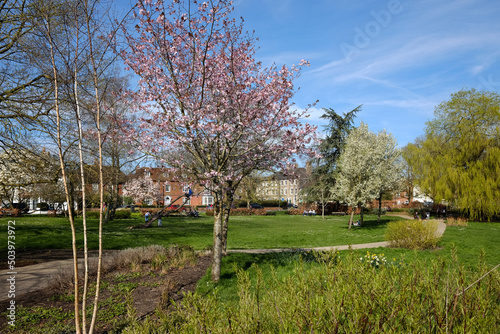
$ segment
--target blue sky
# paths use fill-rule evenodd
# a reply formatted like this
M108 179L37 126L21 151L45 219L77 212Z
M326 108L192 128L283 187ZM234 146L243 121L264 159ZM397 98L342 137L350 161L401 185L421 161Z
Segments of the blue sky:
M324 122L320 117L323 113L322 108L332 108L339 113L348 112L362 103L363 107L356 120L357 125L362 120L375 132L384 129L393 134L401 147L413 141L424 133L425 122L433 118L434 108L440 103L449 99L451 94L465 88L474 88L500 92L500 1L493 0L270 0L234 0L235 16L243 16L245 30L254 31L260 48L256 56L266 67L274 63L280 66L298 64L301 59L309 60L311 66L304 69L301 76L296 82L300 89L294 101L299 109L319 100L307 121L318 126L321 132ZM122 9L129 6L135 0L118 0L118 4Z
M305 69L296 84L301 87L295 99L296 105L301 109L319 99L308 122L319 125L324 124L320 117L323 112L321 108L333 108L337 113L347 112L363 103L363 111L358 114L357 123L361 120L366 123L372 131L386 130L394 135L400 147L405 145L424 133L425 122L433 118L434 109L440 102L448 100L451 94L465 88L483 89L500 92L500 1L466 0L441 1L437 0L409 1L385 0L379 1L351 0L235 0L235 15L244 17L246 30L255 32L260 49L256 57L266 65L298 64L301 59L310 60L311 66Z

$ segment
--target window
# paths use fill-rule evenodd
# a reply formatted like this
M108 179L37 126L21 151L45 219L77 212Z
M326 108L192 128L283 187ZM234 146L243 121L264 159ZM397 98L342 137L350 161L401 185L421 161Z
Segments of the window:
M148 205L153 205L153 199L149 198L148 197L145 201L145 204Z
M171 185L169 184L165 184L165 192L171 192Z
M144 176L147 177L151 177L151 171L147 170L144 171Z
M284 182L284 185L287 185L287 180L282 181Z
M99 190L99 184L97 183L93 183L92 185L92 189L95 193L96 192Z
M284 189L283 194L286 195L287 195L287 189Z
M171 204L171 197L169 196L165 196L164 201L164 205L166 206Z
M212 196L202 196L202 205L207 205L205 206L212 205L214 202L214 197Z
M191 200L186 198L185 196L183 199L184 206L185 205L191 205Z

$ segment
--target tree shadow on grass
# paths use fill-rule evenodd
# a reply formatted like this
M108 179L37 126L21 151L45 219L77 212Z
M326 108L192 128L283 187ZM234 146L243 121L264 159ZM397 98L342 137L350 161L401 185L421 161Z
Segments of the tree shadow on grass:
M258 267L267 266L275 268L284 267L292 267L301 260L301 256L303 259L308 256L305 251L299 249L295 250L262 254L233 253L227 256L223 260L221 278L224 279L231 279L236 278L236 273L234 269L235 267L246 271L256 264Z
M364 219L362 226L356 226L352 225L351 229L355 231L356 230L362 229L367 230L377 230L384 229L386 228L388 223L393 221L398 220L398 218L383 216L378 222L377 216L370 216L367 218L366 216ZM347 222L343 229L347 229L350 227L349 226Z

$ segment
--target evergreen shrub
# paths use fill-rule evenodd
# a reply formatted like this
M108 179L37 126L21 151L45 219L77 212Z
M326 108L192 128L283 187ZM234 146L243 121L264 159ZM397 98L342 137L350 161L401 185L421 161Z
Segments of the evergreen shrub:
M131 211L127 210L117 210L119 211L115 211L114 219L130 219L131 217Z

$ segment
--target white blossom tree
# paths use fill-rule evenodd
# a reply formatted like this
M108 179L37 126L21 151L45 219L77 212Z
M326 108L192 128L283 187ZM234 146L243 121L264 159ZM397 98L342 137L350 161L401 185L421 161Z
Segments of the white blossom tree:
M40 184L53 183L57 181L59 171L55 166L54 161L48 152L43 151L37 155L31 151L7 150L0 154L0 201L10 203L16 200L20 200L23 192L28 192L31 187L36 184Z
M367 125L362 122L358 128L352 130L347 139L345 148L339 159L339 167L340 171L336 185L333 189L336 198L352 207L351 217L349 223L349 228L351 228L355 206L362 206L367 202L379 197L381 190L386 189L397 179L394 169L395 161L399 155L394 138L383 130L378 135L370 131Z
M397 146L397 142L392 134L386 132L386 129L378 133L376 142L377 146L377 152L380 156L379 164L375 168L374 182L379 187L378 192L378 203L379 201L378 219L380 222L381 210L381 202L383 193L389 191L395 190L401 184L401 174L402 166L401 151Z

